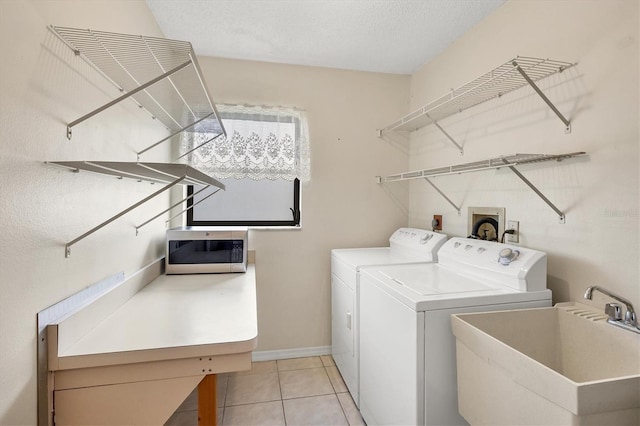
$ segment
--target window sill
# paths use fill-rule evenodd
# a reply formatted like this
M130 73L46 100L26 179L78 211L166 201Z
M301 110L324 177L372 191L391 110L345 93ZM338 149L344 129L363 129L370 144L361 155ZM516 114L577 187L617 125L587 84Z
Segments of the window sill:
M302 229L302 225L298 225L300 226L249 226L248 229L251 230L264 231L262 230L271 231L280 231L278 230L287 231L300 230Z

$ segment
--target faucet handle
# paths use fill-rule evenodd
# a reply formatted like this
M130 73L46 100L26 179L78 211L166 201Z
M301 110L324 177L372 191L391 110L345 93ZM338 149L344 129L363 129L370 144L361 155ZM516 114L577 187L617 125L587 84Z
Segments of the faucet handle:
M635 312L630 310L628 308L625 314L625 322L630 325L635 326L637 326L637 318Z
M609 320L620 321L622 318L622 310L620 305L616 303L607 303L605 306L605 314L607 314L609 318Z

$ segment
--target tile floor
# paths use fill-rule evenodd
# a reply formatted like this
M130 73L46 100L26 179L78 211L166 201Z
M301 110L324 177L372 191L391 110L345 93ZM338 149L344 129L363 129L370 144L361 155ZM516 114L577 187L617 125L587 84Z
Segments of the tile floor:
M218 375L218 425L324 425L365 425L331 356L327 356L299 358L274 361L254 362L250 371ZM197 426L197 389L185 401L164 426Z

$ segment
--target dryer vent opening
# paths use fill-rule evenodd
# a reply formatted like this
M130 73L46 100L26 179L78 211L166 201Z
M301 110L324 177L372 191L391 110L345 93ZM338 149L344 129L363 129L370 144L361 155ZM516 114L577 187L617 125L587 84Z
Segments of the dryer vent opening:
M469 207L468 214L468 234L470 238L474 238L491 241L500 241L500 236L504 233L505 219L505 208L491 207Z

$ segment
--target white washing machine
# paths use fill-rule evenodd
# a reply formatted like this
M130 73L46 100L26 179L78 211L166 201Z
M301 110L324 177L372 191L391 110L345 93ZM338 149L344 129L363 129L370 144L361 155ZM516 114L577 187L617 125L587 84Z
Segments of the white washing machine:
M451 332L450 315L456 313L543 307L551 306L551 291L546 288L546 254L535 250L486 241L463 238L451 238L438 251L438 263L367 268L361 271L360 284L360 410L367 425L450 425L467 424L457 411L457 399L455 339Z
M331 251L332 321L332 354L336 364L350 392L355 403L359 406L359 394L358 305L359 277L362 269L376 265L405 264L432 262L437 260L436 253L446 240L446 235L425 230L410 228L399 228L390 238L390 247L342 249L335 249Z

